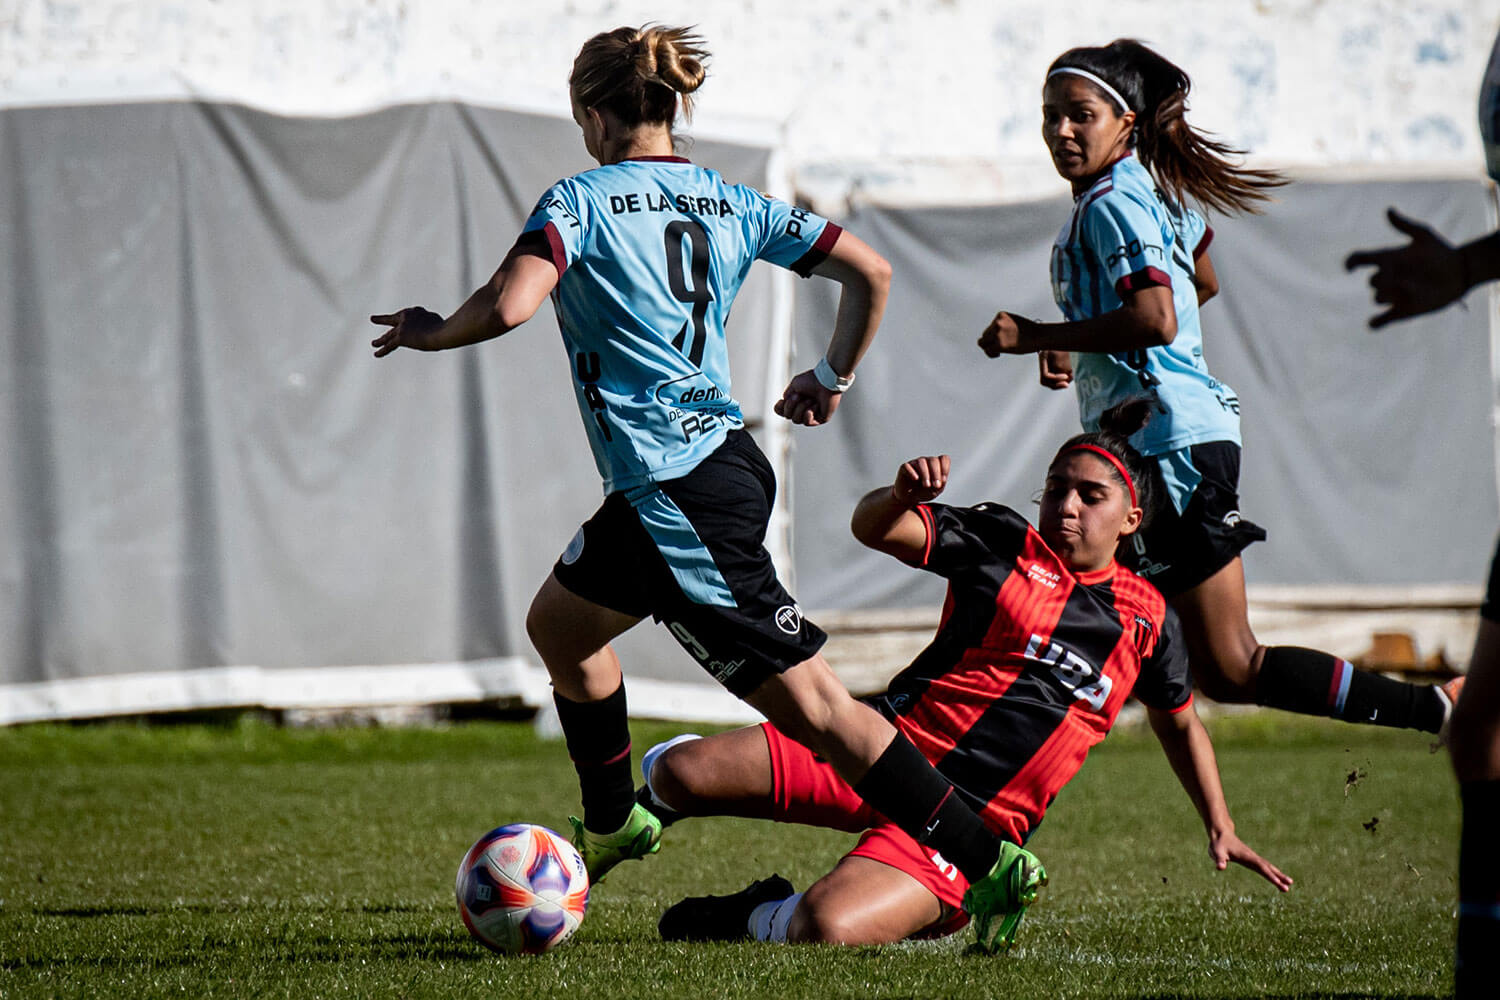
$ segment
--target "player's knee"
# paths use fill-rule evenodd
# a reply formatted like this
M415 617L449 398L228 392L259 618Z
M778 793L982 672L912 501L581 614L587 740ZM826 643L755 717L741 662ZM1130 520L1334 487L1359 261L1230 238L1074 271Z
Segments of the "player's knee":
M668 748L654 761L649 780L652 795L670 809L688 815L693 814L695 803L704 798L707 790L703 785L708 776L696 744L702 741L693 741Z
M534 647L545 661L552 637L555 633L551 625L551 617L546 606L546 602L542 593L538 593L533 599L528 609L525 621L526 631Z
M814 890L810 890L799 903L787 927L787 941L799 943L832 943L837 944L860 943L859 930L845 908L820 903Z
M1232 642L1212 644L1190 658L1194 680L1201 692L1214 701L1225 703L1250 703L1255 700L1256 682L1264 648L1254 644L1253 639L1249 644Z
M1233 664L1225 665L1210 663L1194 671L1194 679L1202 693L1214 701L1231 704L1252 702L1254 698L1254 687L1253 680L1248 671Z

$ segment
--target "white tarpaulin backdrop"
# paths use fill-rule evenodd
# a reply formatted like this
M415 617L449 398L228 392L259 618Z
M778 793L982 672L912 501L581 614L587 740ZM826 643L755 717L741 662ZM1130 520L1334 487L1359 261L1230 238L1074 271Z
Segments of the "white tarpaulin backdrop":
M550 307L506 339L461 351L371 359L369 314L422 303L446 313L494 271L538 195L560 176L589 166L571 120L448 104L408 106L345 119L291 119L230 105L175 103L0 110L0 214L7 267L0 269L0 512L0 721L233 704L297 705L426 702L517 694L539 702L543 683L522 626L528 601L562 547L602 498ZM769 366L785 366L784 308L769 268L747 281L731 324L735 392L752 420L763 412ZM645 682L631 687L637 708L659 714L722 716L742 711L662 637L642 628L623 644ZM693 155L735 178L766 186L770 149L699 141Z

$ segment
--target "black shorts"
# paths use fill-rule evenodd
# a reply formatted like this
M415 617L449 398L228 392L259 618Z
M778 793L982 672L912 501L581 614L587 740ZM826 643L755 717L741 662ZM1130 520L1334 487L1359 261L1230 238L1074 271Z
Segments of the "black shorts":
M552 570L567 590L605 607L640 618L649 615L666 625L680 644L731 693L744 698L768 678L812 657L826 641L826 634L807 619L780 582L764 542L776 486L772 468L747 432L731 430L725 442L686 476L642 489L612 493L578 532Z
M1241 450L1235 443L1219 441L1190 446L1188 453L1192 466L1202 476L1181 515L1170 500L1158 465L1155 484L1161 503L1149 527L1121 543L1119 561L1149 581L1169 599L1202 583L1234 560L1246 547L1267 537L1265 530L1240 516L1237 489Z
M1483 619L1500 624L1500 542L1497 547L1492 560L1484 601L1480 609L1480 615Z

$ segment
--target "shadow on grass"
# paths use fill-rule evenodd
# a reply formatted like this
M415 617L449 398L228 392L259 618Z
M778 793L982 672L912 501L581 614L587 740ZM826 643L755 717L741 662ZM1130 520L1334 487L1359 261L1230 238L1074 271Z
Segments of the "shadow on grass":
M481 963L504 959L468 939L454 935L442 940L415 932L342 938L324 936L303 941L277 941L249 950L237 939L210 938L194 942L191 948L166 954L132 957L115 954L80 953L69 955L24 956L0 960L0 969L9 972L55 970L79 967L114 970L150 968L186 968L209 965L228 954L253 959L257 966L273 963L346 963L358 960L374 963L421 962L444 963Z

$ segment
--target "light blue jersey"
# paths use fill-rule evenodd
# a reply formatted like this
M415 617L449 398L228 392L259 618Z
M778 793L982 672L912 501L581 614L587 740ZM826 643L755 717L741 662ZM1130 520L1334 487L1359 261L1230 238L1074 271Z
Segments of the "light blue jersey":
M1214 378L1204 362L1194 273L1196 260L1213 236L1201 215L1191 210L1171 208L1157 192L1153 178L1132 154L1122 159L1076 199L1072 214L1051 250L1051 271L1055 301L1069 321L1089 319L1120 308L1129 293L1154 284L1172 289L1178 329L1171 345L1114 353L1075 353L1073 358L1081 421L1086 430L1097 431L1102 412L1127 398L1150 395L1156 403L1150 422L1130 440L1143 455L1159 456L1211 441L1240 442L1238 398L1230 387Z
M577 399L606 493L639 488L685 475L722 443L729 430L743 426L742 411L732 395L725 328L732 304L755 259L763 259L806 275L828 254L841 229L825 220L744 186L728 184L719 174L677 157L650 157L606 165L558 182L543 195L525 226L516 248L548 254L560 273L553 298L571 364Z

